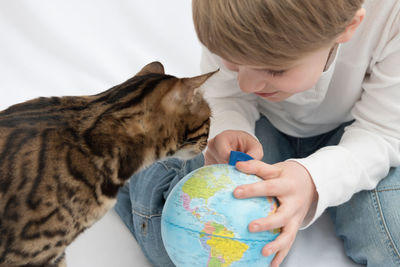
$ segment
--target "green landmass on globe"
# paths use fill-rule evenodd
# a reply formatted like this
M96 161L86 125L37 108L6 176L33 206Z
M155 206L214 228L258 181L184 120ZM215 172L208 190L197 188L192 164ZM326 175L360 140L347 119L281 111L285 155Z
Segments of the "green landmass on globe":
M268 266L274 256L263 257L260 250L269 242L275 239L280 233L279 229L256 233L248 232L248 225L252 220L267 216L275 212L278 206L277 201L273 198L262 197L247 199L237 199L233 197L233 190L239 185L257 182L261 178L239 172L235 167L225 164L217 164L203 167L192 172L182 179L174 188L168 197L164 208L161 220L162 228L162 234L164 245L171 259L176 266L205 266L214 267L219 266L223 267L232 266Z

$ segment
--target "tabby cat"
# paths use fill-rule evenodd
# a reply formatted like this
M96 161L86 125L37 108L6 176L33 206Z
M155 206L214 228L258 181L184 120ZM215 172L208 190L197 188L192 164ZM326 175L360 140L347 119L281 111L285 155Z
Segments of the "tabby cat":
M210 109L198 89L212 73L192 78L181 79L165 74L163 66L156 61L147 65L134 77L98 95L88 96L39 98L12 106L0 113L0 266L65 266L64 250L79 234L98 220L114 205L119 188L136 172L145 166L163 157L179 155L185 157L191 157L201 152L206 146L210 120Z

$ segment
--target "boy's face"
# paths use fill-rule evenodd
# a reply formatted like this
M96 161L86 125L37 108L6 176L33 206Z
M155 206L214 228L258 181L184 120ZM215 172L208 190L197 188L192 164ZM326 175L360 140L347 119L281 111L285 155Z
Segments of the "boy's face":
M238 82L242 92L253 93L272 102L280 102L297 93L305 91L313 87L319 79L326 65L331 47L327 47L310 54L298 61L292 66L286 70L272 70L267 67L269 66L257 66L242 64L236 64L223 59L224 65L230 70L238 73Z

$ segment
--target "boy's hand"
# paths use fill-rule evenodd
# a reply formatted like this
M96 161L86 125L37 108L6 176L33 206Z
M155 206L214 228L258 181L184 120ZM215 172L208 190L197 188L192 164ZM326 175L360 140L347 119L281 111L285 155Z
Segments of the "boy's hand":
M206 165L224 163L228 163L231 150L244 152L248 154L254 158L254 159L261 160L263 156L263 151L262 146L256 138L246 132L242 131L232 130L227 130L222 132L216 136L208 142L207 149L204 156Z
M248 174L254 174L263 179L263 181L251 184L239 186L235 189L234 194L236 198L247 198L261 196L267 196L276 197L279 201L280 205L276 213L271 215L266 218L262 218L252 221L249 225L249 231L254 232L263 231L281 228L281 233L276 239L265 246L262 251L263 256L267 256L276 253L271 265L273 267L279 266L287 254L295 239L297 232L309 210L312 203L317 201L318 197L315 186L307 170L299 163L292 161L282 162L271 165L255 160L244 162L238 162L236 165L237 169Z

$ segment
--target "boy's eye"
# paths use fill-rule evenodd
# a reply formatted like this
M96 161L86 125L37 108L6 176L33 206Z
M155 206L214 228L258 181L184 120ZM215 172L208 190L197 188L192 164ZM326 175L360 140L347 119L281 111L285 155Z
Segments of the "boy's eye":
M270 75L275 76L282 76L285 72L284 70L276 71L270 70L266 70Z
M259 71L261 71L270 75L274 77L277 76L281 76L287 72L287 70L279 70L263 69L259 69Z

